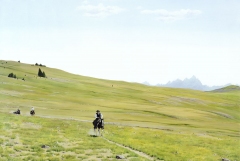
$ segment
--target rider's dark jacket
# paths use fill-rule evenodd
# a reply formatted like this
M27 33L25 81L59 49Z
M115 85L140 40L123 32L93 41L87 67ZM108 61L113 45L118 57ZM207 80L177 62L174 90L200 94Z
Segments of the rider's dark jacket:
M100 113L96 113L95 118L97 119L98 118L103 119L103 115Z

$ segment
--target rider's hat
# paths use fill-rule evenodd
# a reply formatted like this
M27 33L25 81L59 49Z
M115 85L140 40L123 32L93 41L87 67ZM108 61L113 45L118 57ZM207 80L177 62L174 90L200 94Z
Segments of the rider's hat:
M98 109L96 112L100 112Z

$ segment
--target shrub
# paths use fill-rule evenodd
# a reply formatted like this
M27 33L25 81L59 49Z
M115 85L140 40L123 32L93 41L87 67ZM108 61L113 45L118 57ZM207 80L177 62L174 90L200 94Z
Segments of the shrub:
M43 70L42 77L46 77L45 72Z
M41 64L36 63L35 66L36 66L46 67L47 66L42 64L40 63Z
M41 77L42 77L42 72L40 68L39 67L38 76Z
M40 77L46 77L46 75L44 71L40 71L42 70L39 68L38 75Z
M11 73L7 76L13 78L17 78L15 74Z

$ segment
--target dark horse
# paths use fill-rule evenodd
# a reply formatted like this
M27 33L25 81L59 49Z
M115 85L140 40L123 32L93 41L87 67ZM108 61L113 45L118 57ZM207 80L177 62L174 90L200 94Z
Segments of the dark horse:
M35 111L33 110L31 110L30 113L32 116L35 115Z
M93 121L94 129L94 130L97 136L97 132L96 129L98 129L98 134L102 136L102 133L104 128L104 124L103 119L97 118ZM102 132L99 130L102 129Z
M16 111L12 113L14 114L19 114L20 116L20 110L19 109Z

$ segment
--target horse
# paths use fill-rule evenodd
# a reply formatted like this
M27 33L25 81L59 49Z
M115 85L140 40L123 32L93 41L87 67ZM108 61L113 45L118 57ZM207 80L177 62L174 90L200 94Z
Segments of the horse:
M102 134L104 127L103 119L98 118L94 120L93 123L94 127L94 131L97 137L97 133L96 128L98 130L98 134L102 136ZM102 133L101 130L100 129L102 129Z
M30 115L33 115L31 116L35 115L35 111L33 110L31 110L30 113Z
M13 112L13 114L17 114L20 115L20 110L16 110L18 111Z

